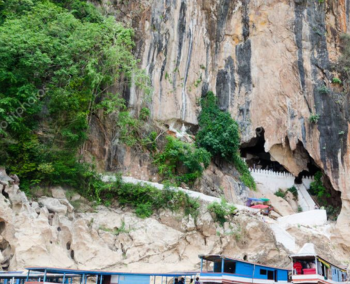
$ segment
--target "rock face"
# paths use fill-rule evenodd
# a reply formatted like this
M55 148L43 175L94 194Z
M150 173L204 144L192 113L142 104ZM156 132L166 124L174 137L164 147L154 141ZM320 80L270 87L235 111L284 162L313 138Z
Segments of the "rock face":
M136 29L138 41L136 51L142 66L151 76L154 92L150 106L153 119L178 130L184 125L188 129L197 124L198 100L210 89L216 93L221 109L229 111L234 119L239 123L242 135L242 143L249 143L263 128L265 139L265 151L270 153L273 160L277 161L295 176L308 168L309 163L314 163L327 174L332 188L342 192L342 210L338 220L339 238L348 246L350 235L348 228L350 224L350 166L348 102L341 93L340 89L330 82L336 75L331 72L331 66L339 56L339 34L349 30L349 2L342 0L311 1L301 0L173 0L145 0L141 1L129 1L125 4L104 2L105 9L113 14L118 9L129 16L126 21ZM110 167L114 157L113 138L100 138L95 135L91 140L95 141L96 149L104 149L102 160ZM140 107L142 95L132 88L124 95L128 100L128 105L137 111ZM310 122L309 118L317 113L320 117L317 123ZM320 92L321 87L329 88L329 93L325 95Z
M240 212L222 227L215 222L203 203L200 215L195 221L191 216L185 217L180 213L161 211L146 219L139 219L130 209L114 207L108 208L101 206L94 208L80 196L74 194L68 201L62 190L53 189L52 194L60 198L41 197L38 202L28 199L24 193L20 191L17 184L2 171L0 192L0 267L7 270L23 269L28 266L47 266L86 269L102 269L137 272L163 271L186 270L199 270L198 254L220 253L251 261L287 267L290 261L288 257L289 251L281 244L276 241L274 233L269 224L259 216L249 213ZM301 226L288 229L298 242L298 250L304 243L306 238L310 240L317 239L318 249L326 256L335 255L340 260L346 259L345 251L339 246L330 243L329 236L322 231ZM76 207L73 211L70 201Z

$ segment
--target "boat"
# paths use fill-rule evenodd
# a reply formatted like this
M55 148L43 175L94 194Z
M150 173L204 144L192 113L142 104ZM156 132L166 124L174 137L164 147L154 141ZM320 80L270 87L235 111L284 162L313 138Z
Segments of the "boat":
M74 275L73 283L88 284L88 283L103 284L163 284L176 283L176 280L184 279L187 284L194 280L198 273L189 271L185 272L178 272L180 271L166 273L156 272L152 273L130 272L117 272L93 270L84 270L60 268L42 267L28 267L27 270L29 279L34 272L43 274L42 282L27 282L24 284L48 284L48 275L60 275L54 282L57 284L72 284L72 282L67 281L66 275Z
M300 253L289 255L293 263L293 270L292 279L293 283L298 284L328 284L345 283L347 280L347 274L346 269L339 266L335 265L318 255L317 255L313 243L306 243L299 252Z
M45 273L30 271L32 272L26 271L2 271L0 274L0 284L16 284L43 283L41 282L50 283L57 283L60 281L65 284L72 284L73 278L78 277L78 275L70 274L65 274L63 280L62 274Z
M234 283L238 284L253 283L261 284L286 283L288 282L290 270L286 269L273 267L232 258L222 255L199 255L201 262L201 266L199 279L200 283L205 284L224 283L222 284Z

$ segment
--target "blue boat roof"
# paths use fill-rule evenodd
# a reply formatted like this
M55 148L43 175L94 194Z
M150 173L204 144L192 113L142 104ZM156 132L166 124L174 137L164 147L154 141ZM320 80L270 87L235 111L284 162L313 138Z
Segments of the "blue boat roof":
M0 279L13 278L19 279L23 279L27 278L27 276L28 272L24 271L13 271L9 272L0 272ZM45 275L44 274L43 272L33 271L30 273L30 277L33 278L41 278ZM60 277L61 275L60 273L56 274L49 273L48 272L47 277L51 278L54 277ZM76 277L79 275L73 274L68 274L67 272L66 277Z
M258 203L258 201L262 202L266 202L270 200L266 198L247 198L247 200L253 201L257 201Z
M199 258L203 258L202 259L215 262L216 261L218 261L222 259L234 261L246 263L255 265L263 267L272 268L282 270L290 271L291 269L282 268L271 266L266 265L252 262L250 262L225 256L226 255L199 255Z
M155 276L175 277L184 276L194 276L200 273L198 272L181 272L159 273L145 273L123 272L112 272L108 271L92 270L84 270L68 269L62 268L40 267L28 267L27 270L32 271L43 272L57 274L65 274L88 275L92 276L101 275L134 275Z

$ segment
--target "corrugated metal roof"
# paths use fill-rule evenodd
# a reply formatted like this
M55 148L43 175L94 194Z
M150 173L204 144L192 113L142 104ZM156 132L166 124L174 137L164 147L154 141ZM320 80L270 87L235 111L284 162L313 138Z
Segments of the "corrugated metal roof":
M199 255L199 258L203 258L204 260L213 261L222 259L222 258L234 261L237 261L250 264L257 265L259 266L271 268L283 270L287 270L288 271L292 269L281 268L272 266L270 266L261 264L252 262L250 262L242 260L229 257L228 257L224 255Z
M0 272L0 279L5 279L11 278L20 279L27 278L28 272L29 271L17 271L15 272ZM44 277L44 273L42 272L31 271L30 276L29 278L33 279L34 278L42 278ZM46 277L49 278L53 278L60 277L63 275L61 274L57 274L47 273ZM73 274L67 274L66 272L66 277L76 277L79 275Z

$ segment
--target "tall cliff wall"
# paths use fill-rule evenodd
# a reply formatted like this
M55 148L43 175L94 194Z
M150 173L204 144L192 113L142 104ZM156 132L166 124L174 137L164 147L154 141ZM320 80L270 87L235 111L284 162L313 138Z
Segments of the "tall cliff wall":
M216 92L221 109L229 111L240 126L243 143L248 143L264 129L265 149L277 161L296 176L302 171L307 169L311 160L326 173L333 188L341 192L342 210L338 220L340 240L350 240L350 233L347 229L350 224L350 165L348 99L332 81L331 65L339 58L339 35L349 30L349 1L343 0L206 0L144 0L144 1L113 2L117 17L128 15L125 19L135 28L138 42L136 51L143 67L150 74L154 91L151 106L152 116L156 121L179 128L183 125L190 129L197 124L198 101L209 90ZM129 106L137 108L140 104L140 94L132 89L127 92ZM308 120L313 113L321 116L316 124ZM319 88L325 86L330 90L330 94L321 94ZM105 2L105 9L113 9Z

